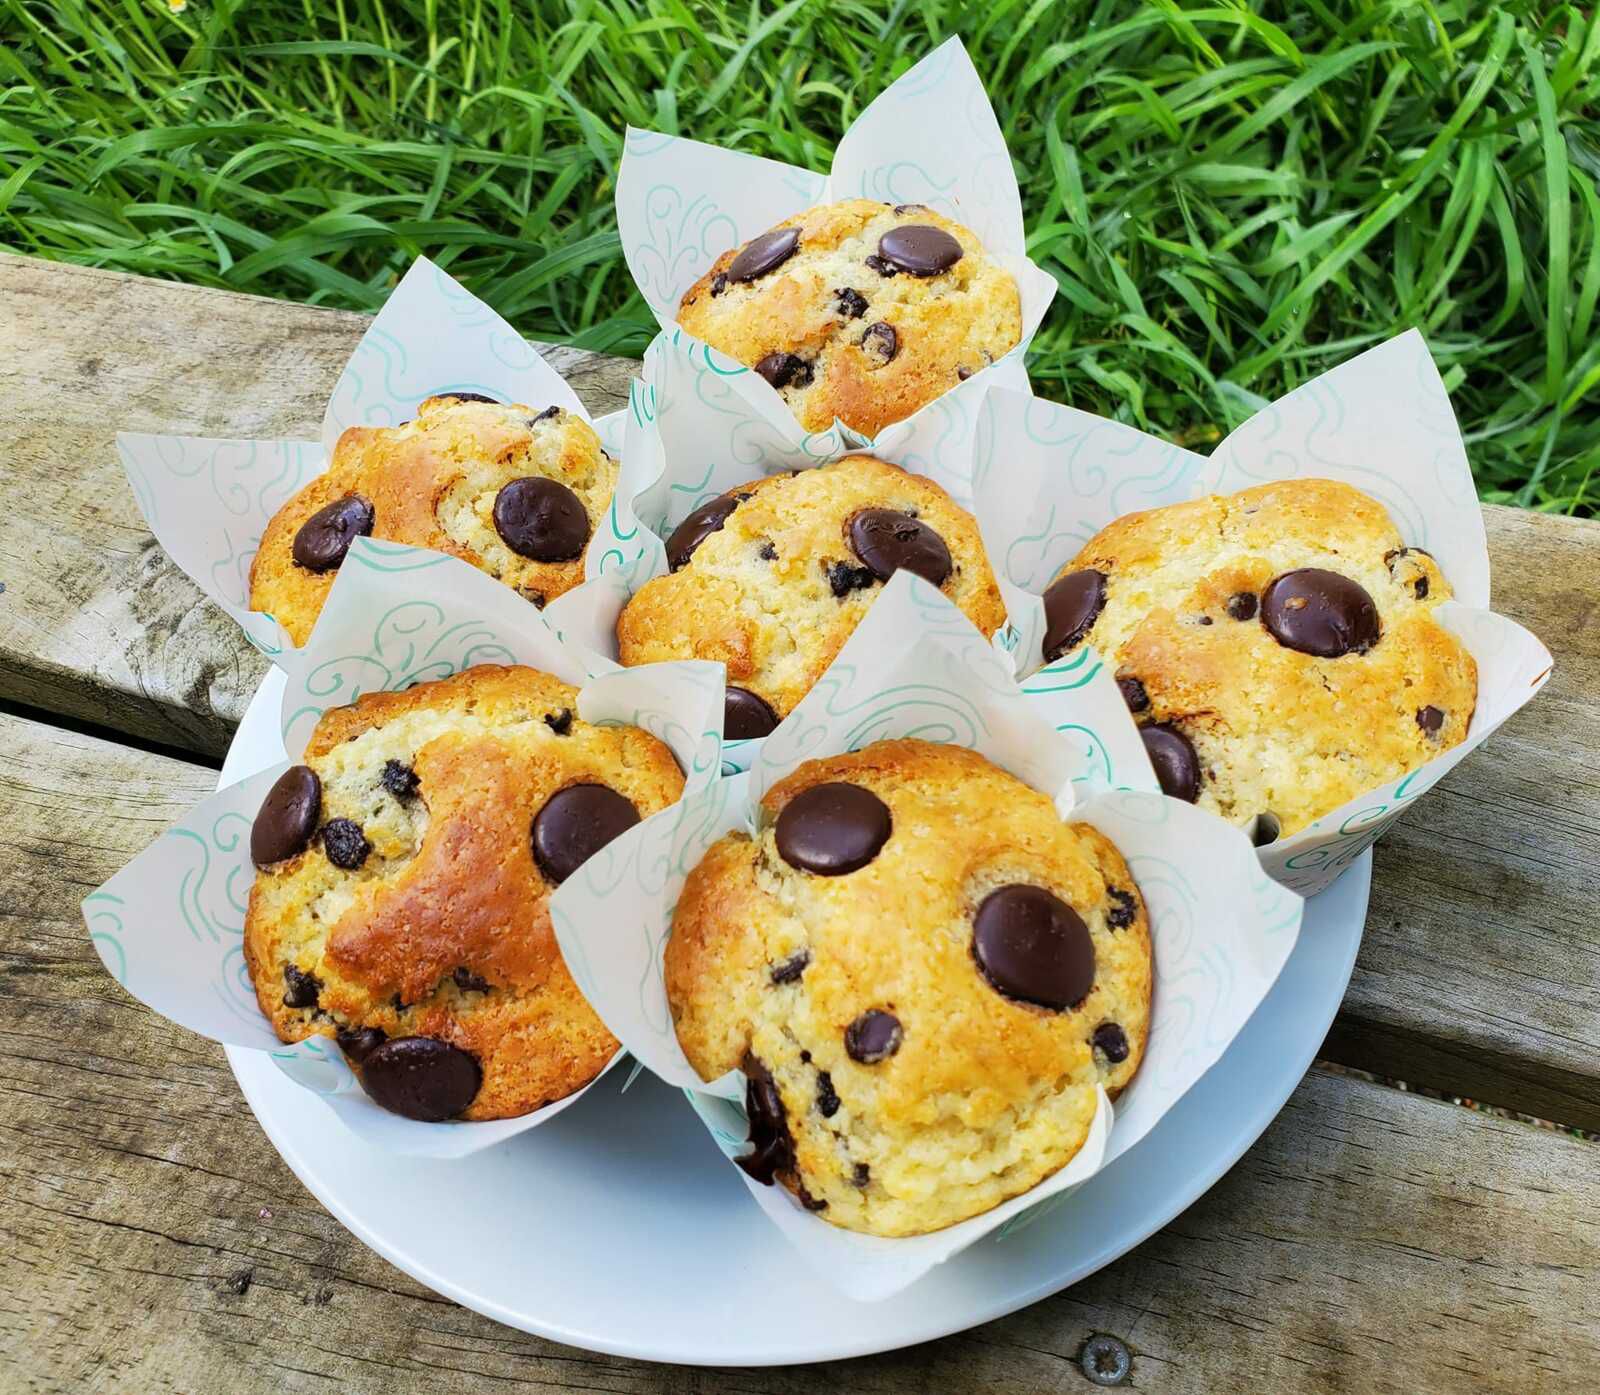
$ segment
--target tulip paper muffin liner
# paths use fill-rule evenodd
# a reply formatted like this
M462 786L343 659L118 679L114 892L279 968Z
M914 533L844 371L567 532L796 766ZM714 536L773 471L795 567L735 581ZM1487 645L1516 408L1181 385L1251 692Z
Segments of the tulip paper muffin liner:
M554 623L586 646L615 659L617 655L616 622L627 601L646 581L668 572L664 541L685 516L715 496L757 478L825 464L862 450L831 440L819 454L793 448L750 400L731 388L727 360L682 333L659 335L646 352L642 378L632 383L621 468L613 503L595 529L586 557L586 581L546 608ZM943 399L894 429L898 443L892 451L881 446L872 454L940 485L962 508L972 509L970 474L976 419L959 404ZM725 769L746 770L762 739L724 741Z
M902 736L970 747L1053 799L1064 818L1089 822L1108 836L1125 856L1150 911L1155 970L1151 1028L1143 1065L1113 1108L1104 1095L1089 1140L1067 1166L1026 1193L984 1214L928 1235L890 1239L841 1230L801 1208L784 1189L759 1185L740 1172L752 1196L813 1269L852 1297L866 1301L888 1297L970 1244L1059 1199L1139 1141L1222 1053L1273 984L1298 936L1303 901L1265 875L1242 832L1161 793L1111 675L1093 658L1060 668L1024 697L1006 660L943 595L916 576L896 573L824 677L764 743L749 772L714 782L614 841L557 890L550 907L559 942L581 990L637 1060L682 1089L728 1158L744 1152L748 1132L740 1073L702 1083L676 1041L663 979L662 957L676 902L689 872L718 838L734 829L756 829L761 795L803 762Z
M240 625L249 641L287 669L299 653L271 615L249 608L250 572L264 529L278 510L307 482L325 470L341 433L349 426L394 426L413 418L421 400L441 392L466 391L538 407L553 405L591 421L569 384L504 319L425 258L417 258L353 351L326 406L320 440L233 440L119 432L118 450L135 499L148 527L177 566ZM623 413L613 413L592 423L609 455L620 456Z
M1044 627L1041 592L1098 530L1125 514L1291 478L1327 478L1351 484L1383 504L1407 544L1432 552L1456 595L1433 613L1472 653L1478 665L1478 702L1466 740L1422 766L1342 805L1297 834L1258 850L1262 865L1275 879L1308 896L1334 881L1411 805L1539 691L1548 677L1553 659L1539 640L1519 625L1489 610L1489 562L1483 521L1462 439L1443 382L1421 335L1413 329L1315 378L1249 418L1206 458L1124 425L1066 406L998 388L987 396L976 427L975 512L1012 620L1006 640L1023 675L1039 670ZM1044 671L1075 661L1075 652Z
M718 778L723 680L721 666L697 662L656 664L623 670L567 641L515 593L457 558L358 537L332 589L323 616L288 681L280 711L285 758L205 801L82 903L91 938L109 972L134 996L183 1027L227 1045L268 1051L284 1074L320 1098L363 1140L395 1153L442 1158L464 1156L543 1123L575 1102L583 1090L517 1119L437 1124L417 1122L388 1112L368 1100L332 1039L318 1036L294 1045L282 1044L259 1009L243 956L243 924L255 870L249 855L250 830L265 793L288 766L299 759L323 711L373 691L396 690L483 664L527 664L580 687L578 714L589 723L638 725L667 743L686 774L686 793L699 794Z
M730 390L747 397L758 414L794 453L813 456L865 446L893 454L901 429L935 408L970 417L989 382L1027 389L1024 355L1056 290L1055 280L1027 258L1020 192L1004 137L979 77L960 39L950 38L893 82L858 116L838 144L829 175L675 136L628 127L617 180L616 211L623 252L633 279L664 331L682 333L675 316L682 296L726 250L813 206L853 198L922 204L968 227L1019 285L1023 333L1017 347L910 417L870 438L837 422L825 431L806 433L776 390L749 367L721 359Z

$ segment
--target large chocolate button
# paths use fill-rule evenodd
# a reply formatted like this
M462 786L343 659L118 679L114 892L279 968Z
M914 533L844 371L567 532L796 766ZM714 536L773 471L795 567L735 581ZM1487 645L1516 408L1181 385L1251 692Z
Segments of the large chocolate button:
M1261 595L1261 623L1283 647L1324 658L1336 658L1349 653L1363 653L1377 643L1380 633L1378 614L1372 598L1357 582L1341 574L1323 569L1309 568L1287 572L1274 579Z
M586 783L569 786L550 798L532 822L532 850L539 867L550 881L559 885L600 849L640 821L637 809L627 798L605 785Z
M896 1054L902 1045L904 1036L902 1025L894 1014L879 1009L870 1009L854 1019L846 1029L844 1039L847 1054L860 1064L878 1064Z
M753 239L745 245L725 270L728 279L734 282L748 282L773 271L795 253L799 246L800 236L799 230L791 227L772 230Z
M428 1037L414 1036L391 1039L367 1051L361 1062L361 1081L368 1095L380 1106L404 1117L427 1122L440 1122L457 1116L470 1106L480 1087L483 1072L474 1056L444 1041Z
M927 524L900 511L884 508L861 510L851 518L848 531L852 549L877 578L886 581L899 569L905 569L939 587L949 577L953 564L949 549L942 537Z
M931 225L913 224L893 228L880 238L878 248L880 256L896 269L918 277L930 277L946 271L962 258L963 252L961 245L952 235Z
M875 794L855 784L831 782L812 787L791 799L778 817L774 834L778 852L792 867L828 876L848 874L872 862L891 834L891 811Z
M1071 907L1044 888L1020 883L1003 886L986 896L974 916L973 954L987 981L1003 996L1059 1011L1074 1007L1088 995L1096 979L1093 942L1086 924Z
M1198 798L1200 783L1199 761L1193 745L1181 732L1164 723L1142 727L1140 733L1161 788L1169 796L1192 803Z
M734 1159L754 1180L770 1186L778 1174L792 1172L794 1168L794 1146L781 1096L769 1071L759 1060L747 1054L741 1067L747 1076L746 1105L751 1151Z
M693 553L706 538L723 527L727 519L738 506L740 499L737 495L724 494L710 500L688 514L667 539L665 547L669 568L674 572L686 565Z
M510 481L497 493L492 511L496 531L511 550L524 557L543 562L559 562L577 559L589 537L589 519L582 503L573 491L557 481L541 477L524 477Z
M772 708L756 694L740 687L729 686L725 693L724 738L730 740L760 739L775 729L779 720Z
M1052 662L1082 641L1104 608L1106 597L1106 577L1098 570L1084 569L1066 574L1052 583L1042 596L1046 622L1043 650L1046 661Z
M251 858L256 867L265 868L300 853L308 846L316 826L320 810L320 780L314 771L303 765L297 765L284 772L270 789L257 814L251 833Z
M371 535L376 517L371 503L358 494L349 494L318 510L299 528L292 545L292 557L296 564L310 571L320 573L340 568L355 536Z

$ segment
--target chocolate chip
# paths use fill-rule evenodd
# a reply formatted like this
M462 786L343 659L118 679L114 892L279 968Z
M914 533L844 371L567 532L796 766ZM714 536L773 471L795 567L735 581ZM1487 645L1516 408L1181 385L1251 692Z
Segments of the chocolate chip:
M562 410L559 406L552 405L543 410L527 421L530 427L544 421L557 419L561 416Z
M441 1040L421 1035L391 1039L371 1050L362 1062L361 1081L368 1095L382 1107L404 1117L427 1122L440 1122L458 1115L470 1106L480 1087L482 1074L478 1061L469 1053Z
M934 226L922 224L913 224L892 228L879 239L878 253L887 262L899 270L920 278L930 277L946 271L956 264L964 254L961 245L952 235Z
M251 855L254 865L264 868L296 855L307 847L313 835L320 810L321 785L318 776L307 766L297 765L284 772L272 786L259 809L251 831Z
M1131 892L1118 888L1108 888L1107 897L1113 903L1106 916L1108 925L1116 929L1126 928L1134 923L1137 917L1137 899Z
M769 273L789 259L798 249L800 241L799 229L791 227L774 229L748 241L726 269L727 278L735 283L751 281Z
M285 989L282 1000L284 1006L295 1009L313 1008L317 1006L323 985L316 975L303 971L293 964L285 964L283 972Z
M866 589L874 584L878 579L869 567L855 567L841 561L827 565L827 576L833 595L837 598L842 598L854 590Z
M771 1075L763 1063L747 1053L741 1066L747 1077L746 1104L751 1151L734 1159L754 1181L770 1186L778 1174L792 1172L794 1167L794 1146L781 1096Z
M1198 758L1192 743L1175 728L1165 723L1142 727L1140 733L1160 786L1166 795L1191 803L1197 800L1200 787L1200 771Z
M1423 600L1428 597L1430 589L1430 581L1428 575L1424 574L1418 577L1413 584L1414 593L1417 600Z
M967 381L973 374L973 370L964 366L957 369L959 381Z
M835 1090L829 1072L823 1071L818 1073L817 1090L817 1109L825 1117L832 1117L841 1106L841 1101Z
M686 565L693 553L706 538L723 527L727 519L738 506L740 500L732 495L725 494L714 497L688 514L667 539L665 548L670 570L676 571Z
M333 865L344 870L355 870L361 867L371 851L371 844L365 837L360 826L348 818L334 818L322 827L321 836L326 856Z
M1205 615L1198 616L1196 623L1201 626L1209 626L1214 623L1212 617Z
M463 966L459 966L452 972L452 980L460 991L487 993L490 986L486 979Z
M348 494L317 511L299 528L292 545L292 557L295 564L314 573L322 573L340 568L355 537L371 535L375 521L374 509L370 502L358 494Z
M854 319L862 318L868 306L866 298L853 288L836 289L834 293L839 313L847 318Z
M1095 569L1083 569L1068 573L1053 582L1042 596L1045 617L1044 656L1047 662L1052 662L1082 642L1103 609L1106 601L1106 577Z
M810 1064L812 1060L812 1056L809 1050L803 1049L800 1053L800 1059L803 1064Z
M433 394L436 398L468 403L485 403L498 405L498 400L493 397L479 393L467 391L450 391Z
M728 686L725 693L724 720L724 738L728 740L758 739L765 736L775 729L779 720L772 708L760 697L744 688Z
M885 322L878 322L868 327L861 341L861 346L870 360L875 361L871 366L885 366L897 356L899 346L897 333L893 326Z
M772 967L769 973L770 982L774 985L783 985L798 981L811 961L811 952L807 949L801 949L788 959Z
M897 274L897 269L881 256L874 254L869 254L864 260L866 266L870 269L885 277L892 277Z
M864 1188L869 1184L871 1175L868 1163L859 1162L854 1165L851 1182L858 1188Z
M536 561L556 562L573 560L580 555L591 531L588 516L580 499L570 488L552 479L532 476L514 479L500 489L493 504L493 520L498 535L513 552Z
M726 289L729 280L725 273L719 272L712 277L710 292L713 297L720 296Z
M604 784L582 783L567 787L551 797L532 822L532 844L534 857L545 876L553 883L560 884L598 851L641 820L636 808L627 798Z
M387 1034L379 1027L364 1027L360 1028L340 1028L336 1034L337 1044L349 1059L358 1065L387 1040Z
M845 875L867 865L876 857L890 836L892 825L889 807L870 790L847 782L829 782L811 787L791 798L778 817L775 828L776 848L785 862L798 869L826 876Z
M758 550L758 556L765 561L773 561L777 559L778 553L774 544L770 540L762 542Z
M381 778L382 787L398 800L405 801L415 796L420 784L419 778L414 769L399 761L391 759L386 761Z
M1005 997L1058 1011L1074 1007L1088 995L1095 980L1095 953L1088 927L1074 909L1045 888L1015 882L988 893L974 914L973 956L988 982Z
M1431 705L1426 705L1416 710L1415 719L1420 729L1428 736L1436 736L1442 728L1446 714L1438 707Z
M1118 1064L1126 1060L1129 1054L1129 1044L1123 1028L1116 1023L1104 1023L1096 1028L1091 1039L1093 1047L1103 1053L1111 1064Z
M828 1202L824 1199L817 1198L807 1189L803 1183L796 1183L796 1197L804 1209L811 1212L819 1212L828 1209Z
M905 569L940 587L954 569L951 554L941 535L926 523L903 512L886 508L863 509L852 516L847 527L851 547L876 578L886 581L898 570Z
M844 1042L847 1053L853 1061L866 1065L879 1064L895 1055L903 1044L904 1034L902 1025L894 1014L880 1009L869 1009L853 1020L845 1030Z
M563 708L557 713L548 713L543 716L543 721L556 736L565 736L570 733L574 715L571 709Z
M811 364L794 354L779 351L767 355L756 363L754 370L778 391L790 386L802 388L810 385L813 379Z
M1236 621L1248 621L1256 616L1258 607L1257 597L1253 592L1242 591L1231 595L1226 604L1226 609L1229 616Z
M1275 578L1262 593L1261 619L1264 626L1283 647L1322 658L1336 658L1351 653L1364 653L1380 640L1378 611L1368 592L1355 581L1338 573L1314 567L1289 571Z
M1147 690L1140 679L1129 676L1116 679L1117 685L1126 705L1131 712L1138 713L1148 710L1150 701Z
M898 215L904 215L913 212L923 212L927 211L926 206L918 203L905 203L893 205L893 212Z

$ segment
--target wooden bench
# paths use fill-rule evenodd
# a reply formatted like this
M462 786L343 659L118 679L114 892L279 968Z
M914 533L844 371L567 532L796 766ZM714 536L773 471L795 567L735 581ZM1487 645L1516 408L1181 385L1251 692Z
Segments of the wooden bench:
M78 901L215 784L215 768L265 663L166 560L138 517L112 447L116 429L232 436L315 435L322 407L366 317L3 256L0 263L0 1008L0 1388L69 1391L603 1390L616 1392L1089 1390L1075 1359L1088 1333L1119 1335L1134 1352L1133 1388L1155 1392L1514 1391L1593 1389L1600 1348L1600 1145L1316 1067L1276 1123L1218 1186L1152 1240L1089 1280L1018 1314L927 1346L826 1368L698 1374L581 1352L512 1331L437 1297L372 1254L324 1213L279 1160L244 1104L220 1050L156 1018L104 975L79 921ZM1589 1130L1600 1130L1600 953L1594 872L1600 849L1600 524L1487 507L1497 607L1539 633L1558 658L1550 687L1379 843L1366 939L1345 1005L1322 1053L1329 1061ZM631 363L558 348L550 356L596 413L622 405Z

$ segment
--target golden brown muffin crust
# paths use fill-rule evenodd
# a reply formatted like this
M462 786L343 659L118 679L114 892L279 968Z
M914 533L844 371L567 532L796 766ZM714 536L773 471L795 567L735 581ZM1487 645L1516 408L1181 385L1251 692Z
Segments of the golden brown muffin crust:
M1016 1196L1062 1167L1080 1148L1095 1110L1097 1084L1116 1094L1137 1070L1147 1038L1152 976L1149 924L1142 898L1120 853L1091 826L1062 823L1051 801L970 750L899 739L805 764L766 793L758 836L728 835L691 872L675 911L663 968L677 1035L692 1066L709 1082L753 1059L774 1078L793 1141L793 1161L777 1178L831 1223L885 1236L941 1229ZM974 953L974 912L995 889L1017 883L1050 891L1081 916L1094 947L1093 985L1079 1005L1058 1011L1003 996L984 975ZM892 831L871 862L843 875L821 876L786 862L775 833L778 817L800 795L834 781L865 788L889 807ZM903 1038L888 1058L863 1064L845 1040L852 1023L871 1009L893 1014Z
M1020 296L1014 280L966 227L920 205L890 205L858 198L813 208L776 225L800 230L799 248L772 271L749 282L730 281L728 272L742 248L730 249L683 295L677 321L696 337L752 368L774 353L793 355L805 365L780 392L806 430L827 430L837 418L868 436L909 415L1013 349L1021 338ZM932 226L956 239L963 254L949 269L928 277L884 271L878 241L887 231L914 225ZM890 326L894 352L885 356L889 340L875 325Z
M547 909L552 886L532 857L529 828L552 795L573 785L598 782L622 794L645 818L679 798L684 781L668 748L637 727L595 727L576 717L577 690L531 668L483 666L399 692L373 693L324 714L303 757L321 779L320 829L337 817L353 820L371 845L363 863L353 871L334 866L322 841L257 873L246 916L244 952L261 1008L285 1042L370 1027L390 1037L421 1036L446 1041L476 1057L484 1077L465 1119L509 1118L568 1095L595 1077L618 1045L578 991L560 954ZM315 1006L285 1003L289 967L319 983ZM416 793L398 797L383 781L390 761L416 775Z

